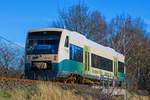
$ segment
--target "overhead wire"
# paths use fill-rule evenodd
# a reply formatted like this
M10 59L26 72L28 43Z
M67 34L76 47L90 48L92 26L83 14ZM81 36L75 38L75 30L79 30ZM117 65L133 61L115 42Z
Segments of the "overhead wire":
M0 38L10 43L11 44L15 45L23 49L24 49L24 47L20 45L9 40L2 36L0 36Z

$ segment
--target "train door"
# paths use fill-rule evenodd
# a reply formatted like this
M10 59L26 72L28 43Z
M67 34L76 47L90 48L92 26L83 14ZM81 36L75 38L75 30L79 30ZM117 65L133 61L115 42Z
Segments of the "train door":
M90 54L90 48L87 46L85 46L84 49L84 68L85 74L90 74L91 70L91 66L90 57L91 59Z
M114 78L117 79L118 75L118 59L115 57L114 56L113 67Z

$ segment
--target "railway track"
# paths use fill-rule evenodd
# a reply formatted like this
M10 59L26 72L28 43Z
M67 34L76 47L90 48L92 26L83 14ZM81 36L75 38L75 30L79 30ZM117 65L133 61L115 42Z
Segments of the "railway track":
M77 83L70 81L69 83L65 81L52 81L48 80L50 81L38 80L26 79L14 78L0 77L0 81L7 81L20 82L29 83L44 84L49 84L60 85L71 86L75 86L88 85L89 86L100 85L100 83L97 83L97 80L95 83L90 80L86 79L85 79L83 83L79 84L81 83ZM109 83L106 83L108 82L104 83L105 85Z
M48 84L61 85L75 86L79 86L82 84L70 83L66 83L54 81L46 81L38 80L24 79L14 78L0 77L0 81L8 81L19 82L30 83L43 84Z

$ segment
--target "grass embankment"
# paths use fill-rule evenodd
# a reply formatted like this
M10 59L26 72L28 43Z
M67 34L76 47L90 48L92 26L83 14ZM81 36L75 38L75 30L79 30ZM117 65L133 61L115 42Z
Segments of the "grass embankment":
M128 93L130 93L127 99L128 100L150 100L150 98L149 93L145 90L139 90L135 91L131 91Z
M11 82L5 81L1 82L0 83L0 100L106 100L106 97L102 94L100 93L98 89L94 89L91 87L87 85L75 86L58 85L50 84L35 84L19 82Z
M105 95L101 93L99 89L92 88L92 87L87 85L73 86L69 85L69 86L64 85L46 84L38 84L19 82L14 82L4 81L0 81L0 100L122 100L125 98L122 96L112 96L114 97L109 96L105 96ZM139 95L138 93L134 92L130 92L127 97L128 97L127 100L150 100L150 98L149 96ZM141 93L140 91L139 93Z
M7 100L7 99L14 100L83 100L83 97L75 94L72 91L68 90L63 90L62 88L50 85L46 85L43 84L39 85L36 87L38 88L37 91L32 90L28 91L30 90L14 89L4 90L0 92L0 99L2 100L6 99ZM92 99L89 95L89 100L93 100Z

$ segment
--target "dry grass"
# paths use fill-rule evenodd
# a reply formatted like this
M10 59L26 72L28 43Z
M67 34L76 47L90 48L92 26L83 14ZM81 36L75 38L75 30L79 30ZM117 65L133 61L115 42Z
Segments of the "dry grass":
M150 100L150 96L139 95L135 93L131 93L131 95L128 99L127 97L127 100Z
M10 82L1 82L0 85L0 100L122 100L125 98L122 96L112 96L114 97L108 96L108 97L102 94L99 90L86 85L81 85L77 87L73 86L58 85L50 84L30 84ZM129 100L150 100L150 98L149 96L139 95L135 92L130 92L131 95L126 99ZM3 88L6 87L8 88Z
M150 100L150 96L149 95L145 96L147 95L142 95L138 94L134 91L135 92L131 91L130 90L130 95L129 93L126 99L126 100ZM124 100L125 98L122 96L113 96L113 99L116 100Z
M37 86L38 87L38 91L32 91L32 90L30 91L18 89L9 90L3 91L5 90L1 91L0 92L0 100L84 100L84 99L81 95L77 95L72 92L73 91L68 90L64 90L61 88L56 86L50 85L46 85L42 84ZM87 100L92 100L92 98L90 95L89 97L87 96L89 99Z

